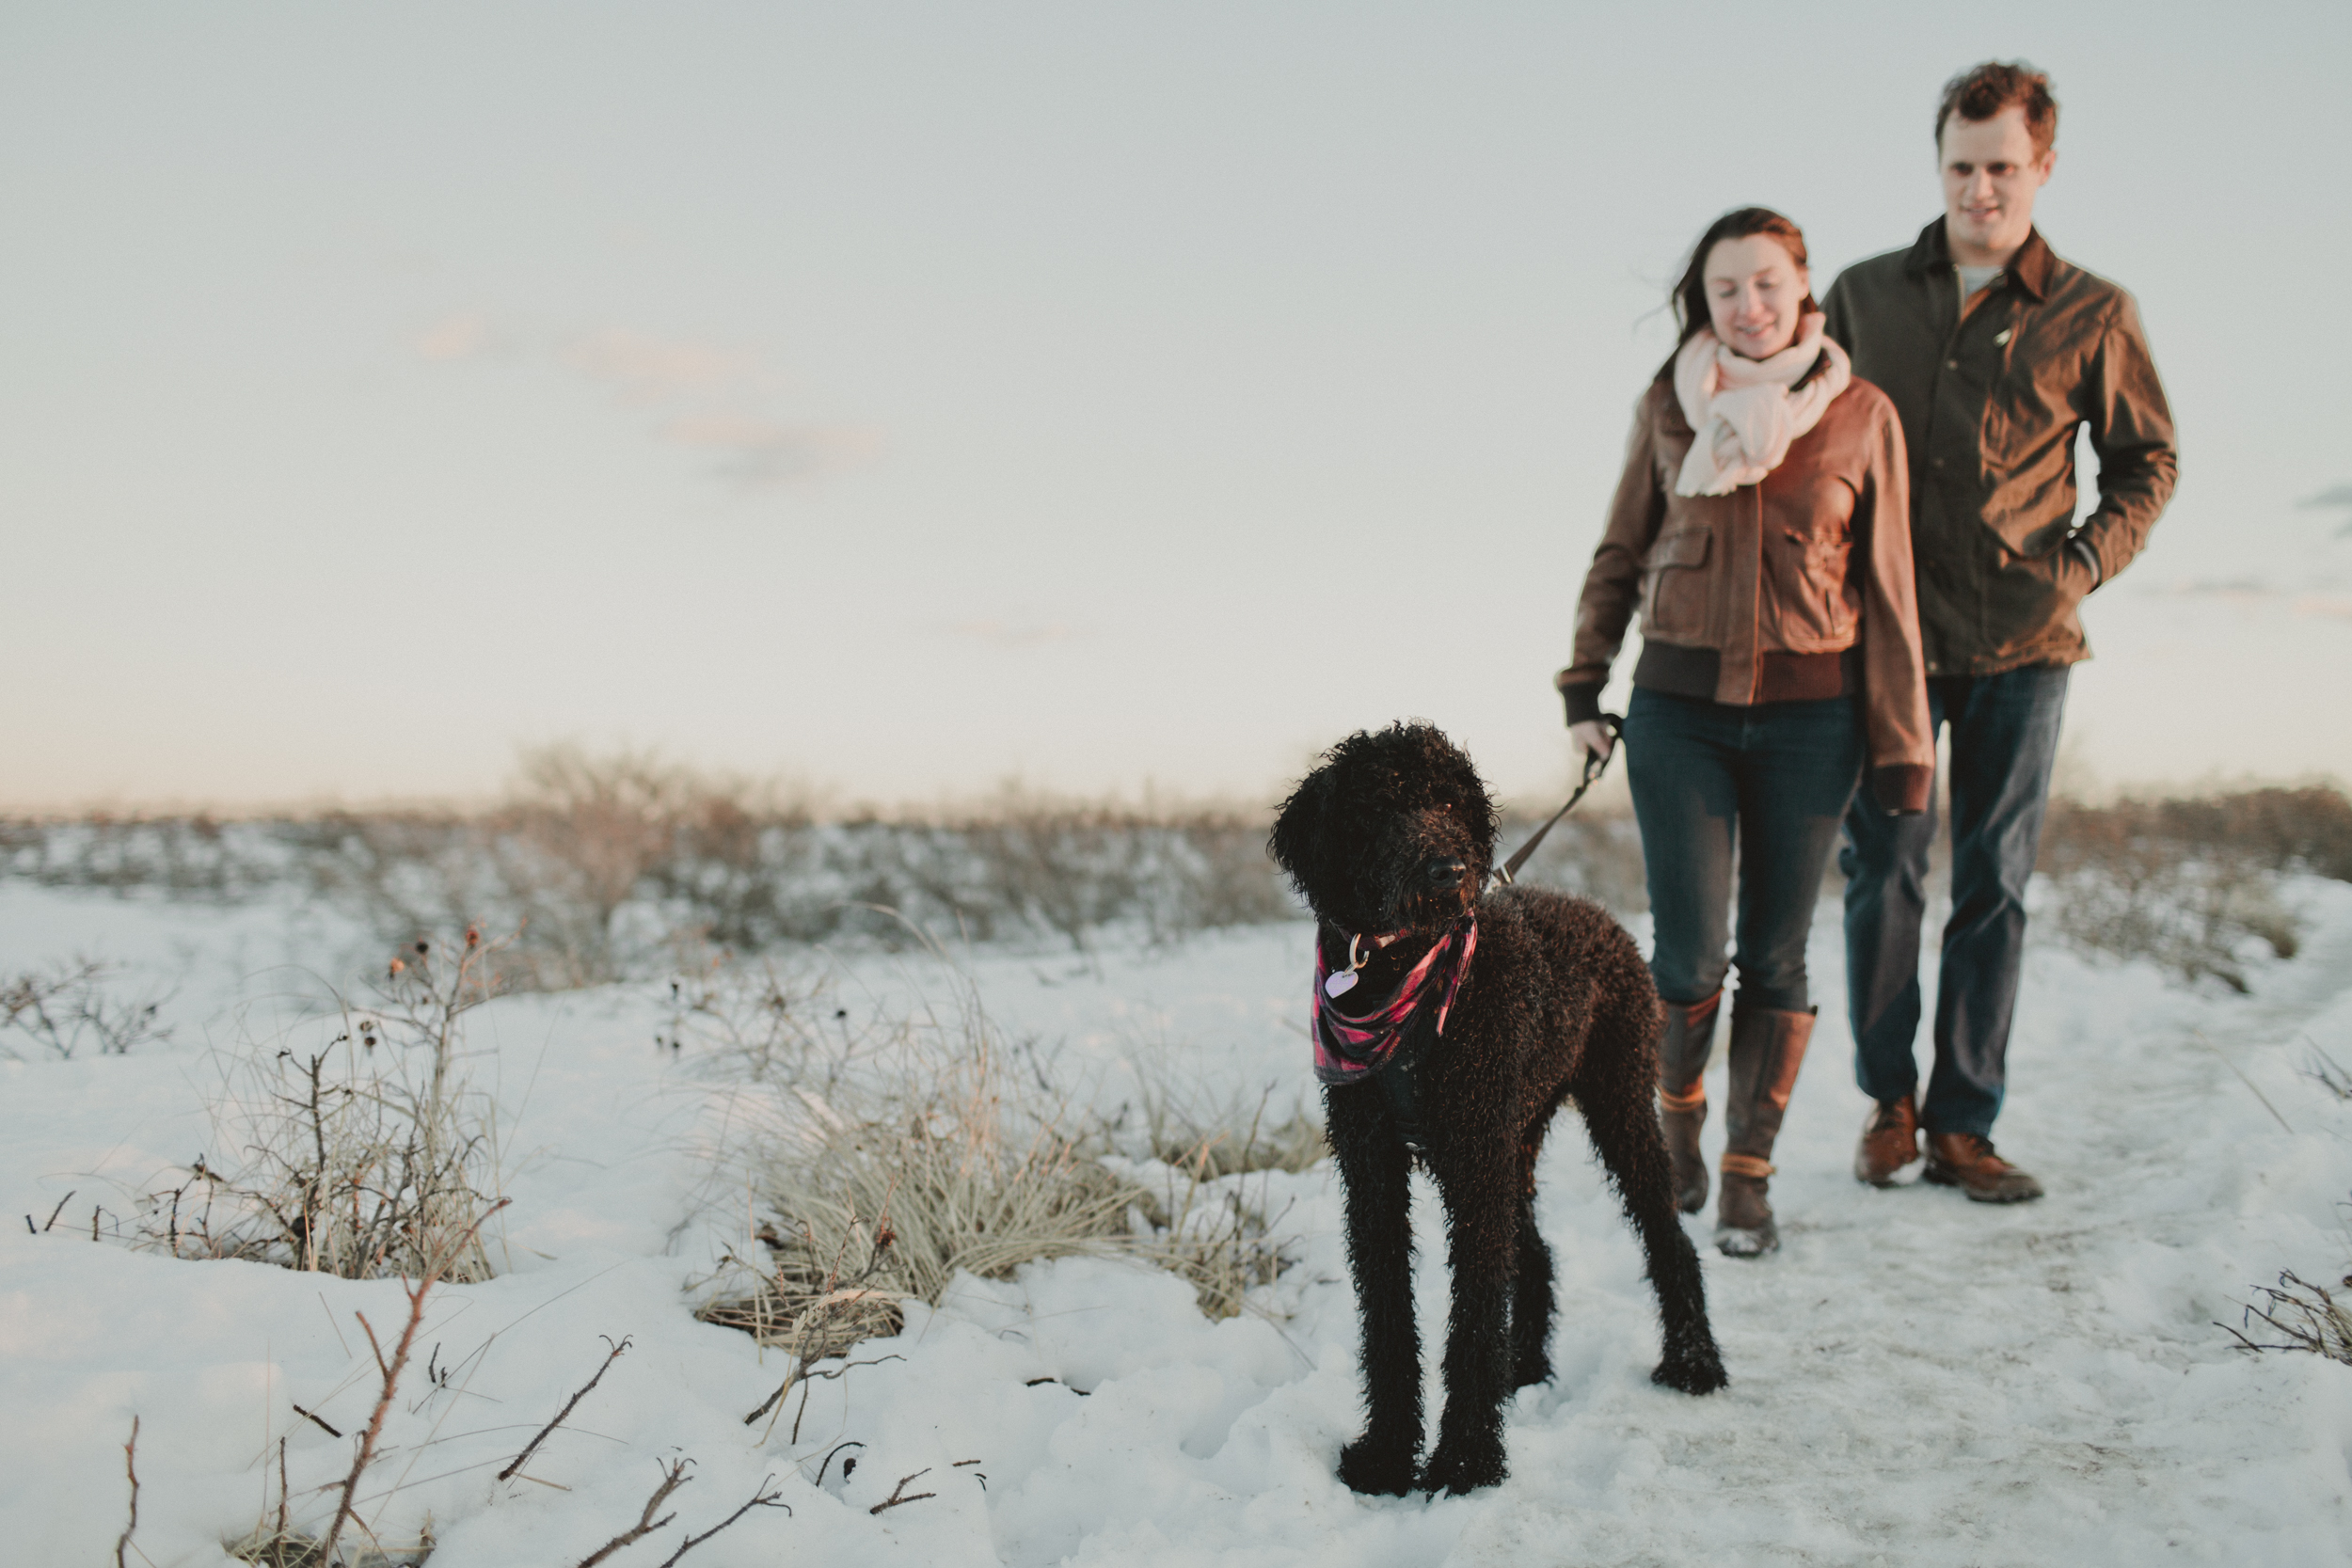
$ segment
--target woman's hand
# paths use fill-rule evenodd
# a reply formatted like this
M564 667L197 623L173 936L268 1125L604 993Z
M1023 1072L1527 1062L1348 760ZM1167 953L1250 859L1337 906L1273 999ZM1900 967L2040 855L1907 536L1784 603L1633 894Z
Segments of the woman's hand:
M1570 733L1580 752L1604 760L1610 755L1613 746L1613 738L1606 725L1597 721L1585 721L1570 725Z

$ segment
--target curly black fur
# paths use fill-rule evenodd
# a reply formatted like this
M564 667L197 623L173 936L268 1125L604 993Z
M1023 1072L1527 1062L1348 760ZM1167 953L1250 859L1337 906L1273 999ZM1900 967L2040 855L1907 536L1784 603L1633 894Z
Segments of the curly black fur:
M1426 1010L1398 1053L1411 1067L1415 1120L1447 1214L1454 1300L1442 1366L1446 1398L1435 1449L1416 1474L1423 1424L1419 1341L1412 1307L1407 1148L1400 1133L1394 1085L1379 1079L1326 1087L1328 1132L1344 1187L1347 1246L1359 1307L1367 1426L1341 1453L1340 1476L1358 1492L1472 1491L1505 1476L1500 1405L1513 1388L1547 1380L1554 1303L1552 1261L1532 1216L1535 1160L1553 1112L1572 1097L1643 1244L1662 1318L1664 1353L1652 1380L1696 1395L1722 1387L1726 1380L1708 1321L1698 1259L1675 1210L1668 1159L1653 1101L1660 1014L1651 978L1631 938L1596 903L1555 893L1512 887L1480 897L1494 854L1495 805L1469 759L1433 726L1403 723L1350 736L1330 750L1281 807L1268 847L1317 915L1323 954L1335 971L1347 967L1350 936L1412 930L1365 965L1364 995L1385 995L1468 908L1478 912L1479 947L1440 1038Z

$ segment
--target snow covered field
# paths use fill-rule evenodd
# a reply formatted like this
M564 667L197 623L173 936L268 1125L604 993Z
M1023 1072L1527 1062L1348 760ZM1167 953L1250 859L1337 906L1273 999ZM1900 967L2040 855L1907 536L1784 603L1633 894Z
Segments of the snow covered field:
M430 1521L436 1568L575 1563L636 1520L665 1460L692 1459L670 1525L607 1560L652 1568L774 1480L783 1500L692 1550L692 1568L776 1563L1465 1564L2342 1562L2352 1557L2352 1369L2302 1354L2246 1355L2218 1326L2283 1267L2330 1284L2351 1264L2352 1108L2299 1071L2313 1045L2352 1063L2352 885L2300 880L2306 942L2239 998L2039 947L2029 962L2000 1143L2050 1187L2042 1203L1994 1210L1919 1185L1873 1192L1847 1173L1863 1105L1851 1082L1834 910L1825 905L1812 953L1823 1020L1776 1159L1784 1252L1758 1264L1719 1259L1694 1218L1731 1387L1699 1401L1651 1386L1657 1328L1636 1252L1581 1139L1564 1127L1549 1147L1539 1207L1562 1275L1555 1381L1509 1406L1510 1481L1467 1499L1359 1499L1331 1471L1357 1420L1354 1318L1327 1167L1262 1181L1300 1259L1246 1317L1211 1323L1174 1277L1104 1259L1071 1259L960 1287L857 1357L902 1356L815 1385L798 1433L742 1421L782 1373L743 1334L695 1323L684 1284L746 1231L745 1198L705 1157L727 1101L706 1063L656 1051L665 987L506 998L471 1016L472 1071L502 1104L509 1158L497 1279L436 1292L420 1343L445 1382L411 1372L358 1498L379 1540L411 1542ZM124 1057L0 1064L0 1559L36 1568L111 1562L129 1500L121 1445L138 1417L139 1515L127 1561L211 1568L274 1507L282 1436L297 1523L323 1524L376 1383L355 1309L383 1331L405 1316L402 1289L232 1262L183 1262L88 1239L91 1205L120 1213L158 1173L214 1147L205 1106L221 1052L261 1036L314 980L280 962L330 971L356 937L323 915L269 904L225 911L0 885L0 972L84 953L124 959L135 980L176 983L173 1040ZM1115 1101L1139 1056L1214 1095L1303 1094L1309 928L1295 924L1099 957L972 954L963 965L992 1015L1075 1094ZM926 959L852 958L838 982L844 1006L883 1010L951 981ZM632 1347L513 1482L492 1479L625 1334ZM1443 1312L1442 1253L1425 1234L1421 1296L1426 1334Z

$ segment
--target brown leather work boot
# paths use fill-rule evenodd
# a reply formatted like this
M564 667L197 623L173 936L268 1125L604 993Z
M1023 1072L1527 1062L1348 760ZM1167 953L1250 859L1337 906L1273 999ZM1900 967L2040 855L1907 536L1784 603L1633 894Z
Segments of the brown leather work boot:
M1729 1257L1757 1257L1778 1248L1776 1225L1768 1199L1769 1179L1775 1171L1769 1160L1817 1017L1813 1012L1736 1009L1728 1052L1730 1083L1725 1104L1726 1148L1721 1161L1723 1179L1715 1240L1720 1250Z
M1897 1173L1920 1158L1918 1119L1915 1101L1909 1095L1900 1100L1877 1101L1866 1120L1852 1165L1857 1180L1879 1188L1892 1186Z
M1929 1132L1925 1181L1960 1188L1973 1201L1993 1203L2019 1202L2042 1197L2044 1189L2035 1178L1995 1154L1991 1139L1980 1134Z
M1721 990L1698 1002L1687 1004L1661 1002L1664 1020L1660 1049L1659 1105L1661 1121L1672 1164L1672 1180L1677 1207L1686 1213L1703 1210L1708 1192L1708 1174L1700 1148L1700 1134L1708 1111L1702 1078L1712 1048Z

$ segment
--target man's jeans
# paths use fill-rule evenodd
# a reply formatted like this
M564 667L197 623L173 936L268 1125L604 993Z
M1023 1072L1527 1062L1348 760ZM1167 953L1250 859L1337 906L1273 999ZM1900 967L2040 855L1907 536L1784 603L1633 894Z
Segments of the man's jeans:
M1944 932L1931 1071L1920 1118L1930 1132L1989 1134L2003 1101L2006 1049L2017 993L2026 914L2024 895L2035 862L2070 671L2061 666L2026 668L1987 676L1931 678L1928 683L1932 729L1950 724L1951 912ZM1913 1045L1923 1006L1918 960L1929 854L1936 825L1933 802L1926 815L1892 818L1877 813L1865 798L1847 814L1842 852L1850 1010L1856 1044L1856 1077L1863 1091L1883 1101L1909 1097L1918 1082Z
M1624 727L1629 780L1641 832L1653 922L1652 974L1661 995L1671 1003L1694 1003L1714 994L1724 983L1735 847L1739 862L1737 963L1740 1008L1803 1011L1809 1006L1804 946L1838 825L1859 780L1865 747L1857 700L1848 697L1737 706L1635 689Z

